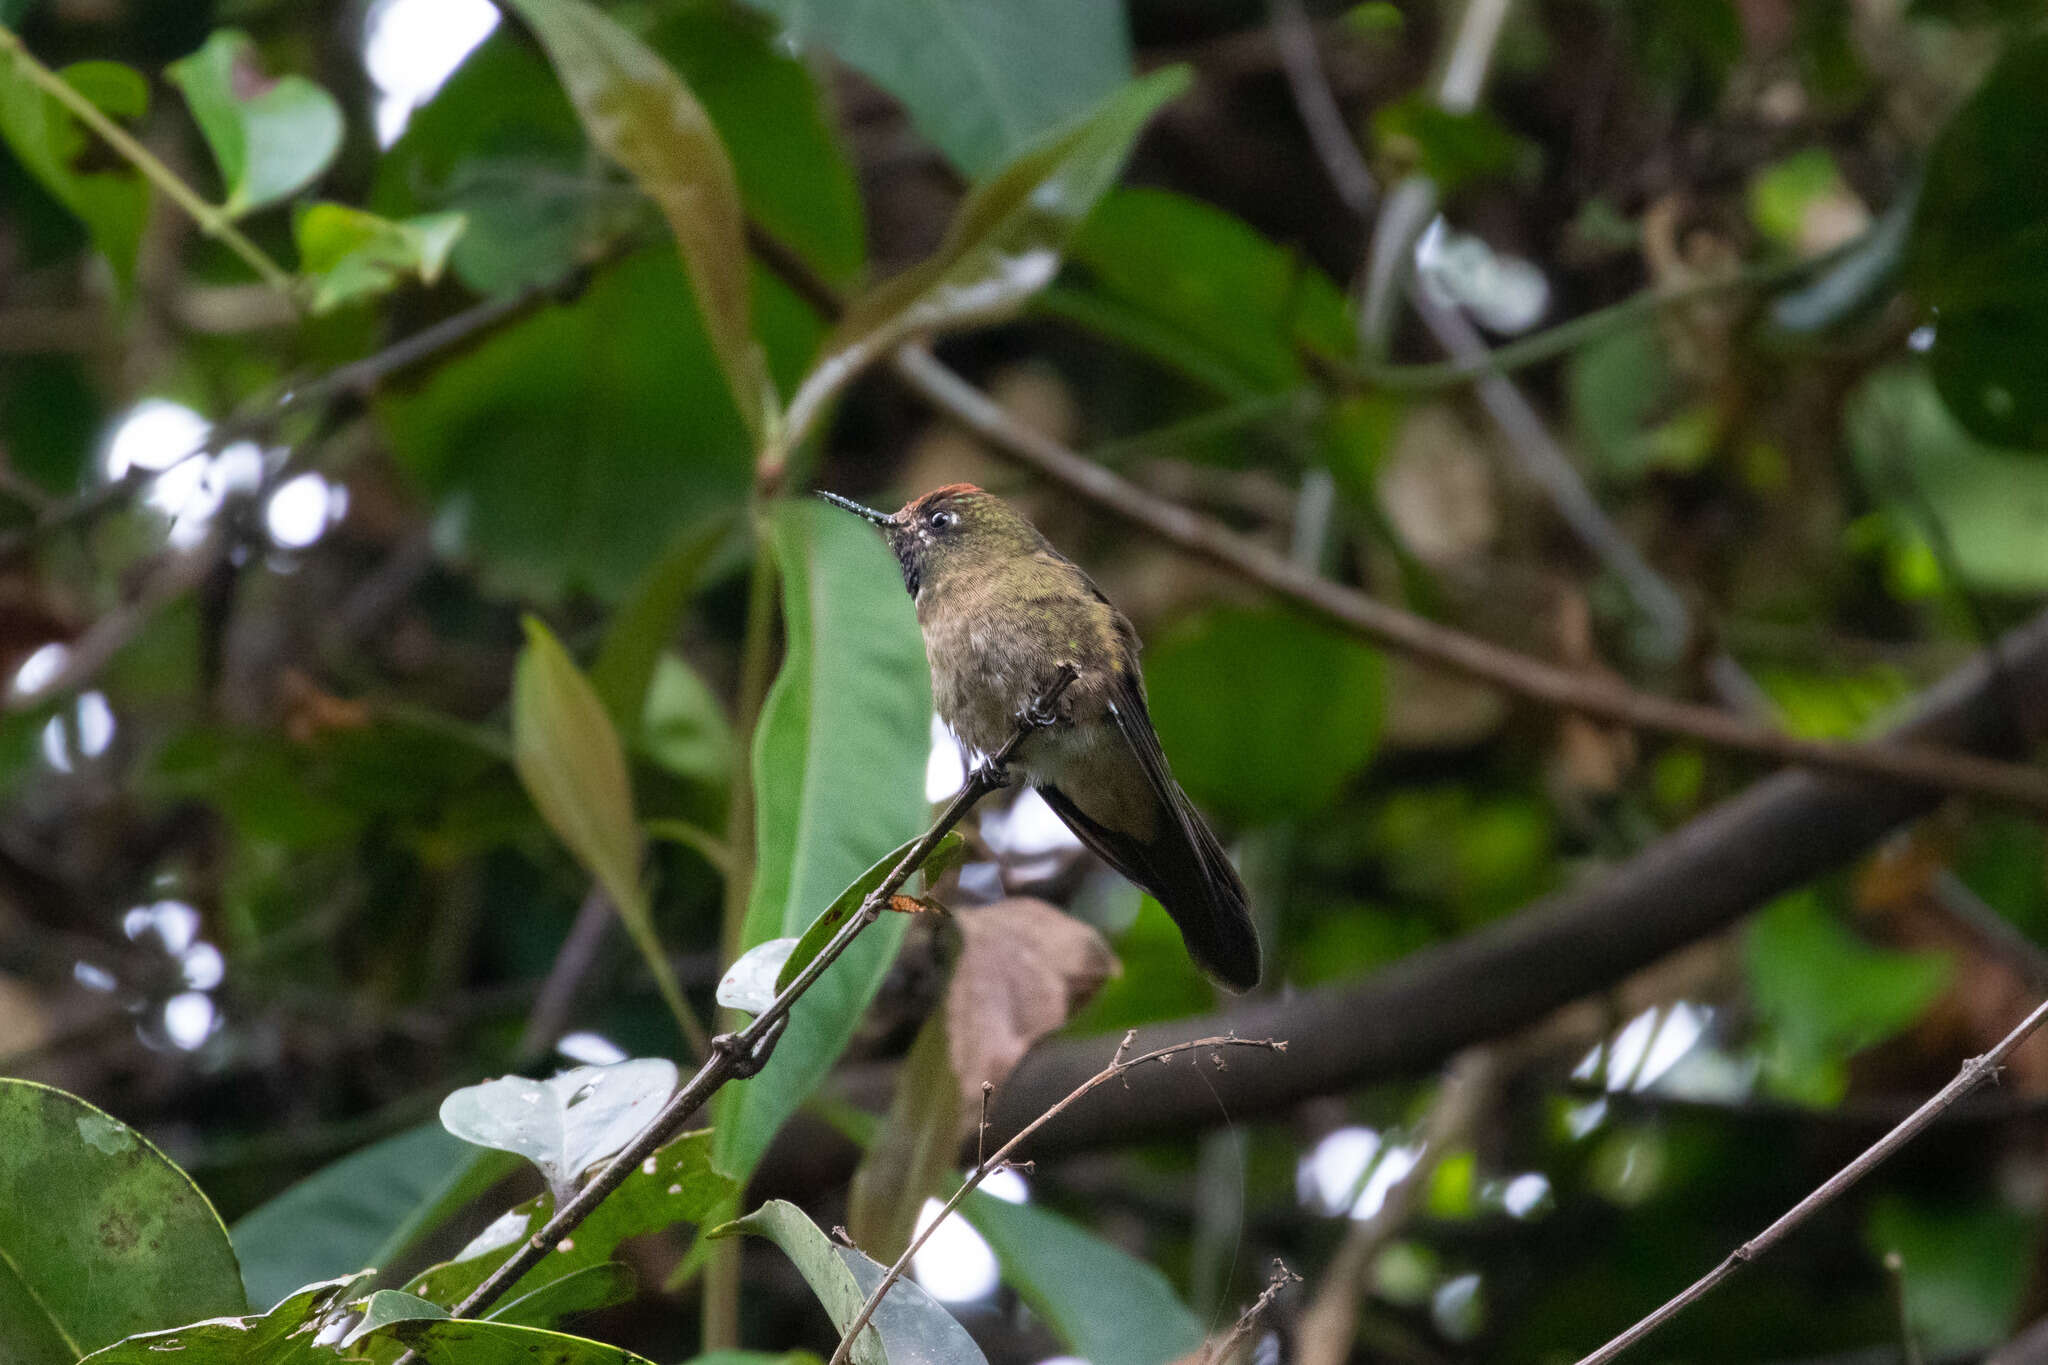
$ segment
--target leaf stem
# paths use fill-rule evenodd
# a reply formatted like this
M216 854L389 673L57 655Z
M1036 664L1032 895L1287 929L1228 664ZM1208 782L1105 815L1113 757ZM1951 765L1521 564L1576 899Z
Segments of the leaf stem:
M294 279L235 226L225 210L206 201L143 145L58 74L35 58L12 30L0 24L0 54L8 55L26 78L56 100L190 216L205 235L220 241L242 259L265 284L296 304L300 301Z

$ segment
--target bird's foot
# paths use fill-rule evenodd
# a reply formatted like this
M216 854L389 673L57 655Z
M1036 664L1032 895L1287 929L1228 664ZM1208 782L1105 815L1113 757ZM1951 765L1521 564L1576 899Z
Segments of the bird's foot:
M1012 782L1012 775L1007 764L990 759L984 759L970 773L970 784L984 791L994 791L1007 787Z
M1056 724L1062 719L1058 707L1059 698L1078 676L1078 669L1072 662L1062 662L1058 667L1053 684L1018 713L1015 718L1019 728L1029 730L1047 728Z

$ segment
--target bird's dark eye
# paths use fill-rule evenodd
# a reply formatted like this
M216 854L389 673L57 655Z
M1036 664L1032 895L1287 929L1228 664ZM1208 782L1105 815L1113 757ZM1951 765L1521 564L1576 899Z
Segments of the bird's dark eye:
M957 522L958 518L956 513L946 510L940 510L932 512L927 520L928 526L935 531L942 531L952 528Z

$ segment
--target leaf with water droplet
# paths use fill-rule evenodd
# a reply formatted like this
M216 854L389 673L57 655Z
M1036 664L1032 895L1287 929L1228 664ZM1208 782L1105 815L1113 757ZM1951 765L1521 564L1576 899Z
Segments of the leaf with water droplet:
M267 1313L255 1316L221 1317L176 1328L133 1335L85 1358L95 1365L161 1365L167 1356L176 1355L180 1365L285 1365L288 1361L313 1365L337 1358L317 1343L326 1319L345 1321L345 1307L357 1285L368 1280L373 1271L364 1272L304 1286L283 1299Z
M455 1091L444 1100L439 1113L444 1126L456 1136L477 1145L511 1151L535 1163L559 1201L574 1189L578 1176L625 1146L652 1120L677 1084L677 1068L666 1059L642 1058L603 1067L579 1067L542 1081L510 1076Z

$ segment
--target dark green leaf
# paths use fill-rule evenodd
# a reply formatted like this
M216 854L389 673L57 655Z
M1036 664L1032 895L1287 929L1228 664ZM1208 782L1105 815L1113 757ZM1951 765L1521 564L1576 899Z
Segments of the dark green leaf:
M1332 357L1346 357L1354 346L1342 293L1320 270L1220 209L1160 189L1119 189L1106 196L1074 241L1070 255L1085 281L1076 288L1048 293L1045 305L1150 354L1223 393L1233 396L1293 390L1304 381L1300 352L1305 348ZM1084 302L1070 296L1078 291L1091 296Z
M733 166L707 114L675 72L642 42L584 0L510 0L513 7L538 35L595 145L629 172L665 215L691 279L706 328L741 415L758 441L775 425L776 400L761 348L753 334L743 210Z
M449 513L444 522L456 553L473 552L490 588L552 600L576 586L610 597L626 591L684 528L739 508L750 484L752 449L714 362L674 252L660 247L605 270L579 298L503 328L437 369L416 393L386 396L379 409L398 458ZM820 331L816 319L772 285L759 293L770 345L793 364L808 356Z
M647 694L645 713L640 730L639 748L664 769L676 776L699 781L723 783L731 772L735 756L735 741L721 701L706 682L680 658L670 653L661 659Z
M485 1315L488 1320L537 1327L554 1327L563 1320L631 1300L636 1288L636 1277L630 1265L615 1261L584 1267L514 1299L507 1300Z
M1382 105L1373 113L1372 126L1382 154L1427 175L1446 194L1475 181L1533 170L1541 155L1536 147L1511 133L1486 111L1451 112L1427 95L1414 95Z
M148 189L139 174L124 165L112 170L86 170L97 142L56 99L33 84L14 55L0 51L0 136L47 191L86 226L96 247L105 255L124 288L131 279L148 203ZM146 110L148 87L143 77L131 68L108 62L81 62L57 73L109 117L138 120Z
M777 992L787 987L830 941L846 920L910 852L919 839L911 839L862 872L803 932L775 981ZM966 840L955 830L942 837L912 875L923 875L928 885L965 858Z
M1004 1278L1074 1354L1096 1365L1165 1365L1197 1351L1204 1339L1203 1328L1159 1271L1055 1213L1031 1204L1010 1204L977 1190L963 1202L960 1212L989 1243L998 1260Z
M132 1334L247 1310L240 1274L225 1226L193 1181L136 1131L70 1094L32 1082L0 1078L0 1189L10 1193L0 1200L0 1335L9 1365L66 1365Z
M402 1291L381 1290L372 1294L366 1302L361 1318L338 1343L344 1349L350 1348L369 1335L395 1323L425 1320L445 1321L450 1317L446 1308Z
M913 837L930 816L922 788L930 741L929 677L921 637L897 567L871 526L807 499L776 508L771 532L782 579L787 647L784 662L764 704L753 755L757 804L756 874L743 937L744 946L800 935L882 851ZM800 1001L768 1067L756 1078L724 1087L717 1100L717 1162L722 1171L744 1181L780 1126L806 1098L843 1050L895 953L904 931L903 917L890 914L867 930Z
M300 256L300 270L312 283L311 306L316 315L387 293L410 276L430 285L438 280L467 224L462 214L440 213L395 222L339 203L317 203L296 215L293 231Z
M827 404L856 374L904 341L1008 316L1053 279L1069 241L1118 176L1139 133L1156 110L1188 87L1190 77L1184 68L1167 68L1121 88L1081 121L1037 143L995 177L977 185L963 203L938 250L930 258L855 299L788 408L789 439L802 440Z
M773 1199L749 1215L713 1230L708 1236L721 1237L743 1233L765 1237L781 1248L800 1272L840 1332L851 1326L869 1292L882 1281L885 1269L856 1250L835 1245L796 1205ZM893 1286L855 1342L851 1358L859 1365L968 1365L986 1360L977 1346L946 1310L908 1278Z
M2048 451L2048 389L2033 361L2048 338L2048 178L2038 174L2039 149L2048 139L2048 109L2038 96L2048 78L2048 35L2037 34L2012 43L1973 95L1957 111L1932 148L1907 257L1907 277L1922 298L1938 312L1930 362L1943 399L1970 433L1990 444Z
M545 820L612 901L685 1037L691 1036L694 1019L667 960L639 874L644 842L637 822L623 748L600 699L557 640L538 619L526 619L528 643L519 660L512 689L514 767Z
M326 1320L343 1318L353 1290L368 1277L364 1273L305 1286L290 1294L263 1316L227 1317L128 1338L86 1357L95 1365L159 1365L173 1354L182 1365L320 1365L336 1358L332 1349L314 1343Z
M623 1349L581 1337L493 1321L440 1320L417 1318L395 1322L383 1328L380 1334L413 1350L432 1365L532 1365L539 1360L551 1365L651 1365L643 1357Z
M1322 810L1372 755L1378 739L1383 701L1379 655L1352 641L1279 612L1228 609L1185 624L1149 650L1145 667L1153 715L1176 775L1197 801L1247 824Z
M1873 1203L1863 1239L1877 1258L1898 1253L1906 1319L1920 1349L1943 1355L1974 1355L2007 1341L2024 1299L2028 1281L2025 1258L2012 1254L2013 1248L2030 1245L2038 1232L2038 1220L2028 1212L1992 1203L1926 1205L1886 1194Z
M512 1155L481 1150L450 1135L439 1123L430 1122L335 1161L241 1218L230 1230L252 1304L277 1304L299 1286L349 1269L383 1266L517 1166Z
M572 1191L583 1173L624 1147L648 1125L674 1090L679 1076L674 1064L662 1058L641 1058L606 1066L581 1066L540 1081L508 1076L451 1092L440 1107L440 1119L450 1132L467 1142L516 1153L535 1164L559 1201Z
M733 1184L711 1168L711 1133L700 1131L681 1136L660 1149L648 1164L637 1169L579 1226L568 1245L559 1246L509 1289L507 1299L522 1297L567 1276L612 1260L623 1241L686 1223L701 1223L737 1196ZM508 1212L471 1242L457 1258L428 1269L406 1286L408 1290L441 1305L454 1305L481 1283L518 1243L544 1227L555 1206L552 1195L543 1194Z
M166 67L166 77L181 90L215 158L226 189L225 211L235 217L280 201L318 178L340 149L344 128L340 107L326 91L295 73L269 80L259 66L254 42L239 30L219 30L197 52Z
M1130 77L1130 44L1122 7L1085 0L912 0L880 7L817 4L810 0L747 0L781 20L797 43L818 43L901 100L918 128L966 174L981 175L1011 159L1038 137L1098 102Z
M847 1227L854 1243L883 1261L893 1262L907 1248L926 1200L951 1190L945 1181L954 1169L960 1138L960 1087L949 1057L947 1007L932 1009L904 1060L888 1115L855 1172L848 1194Z

